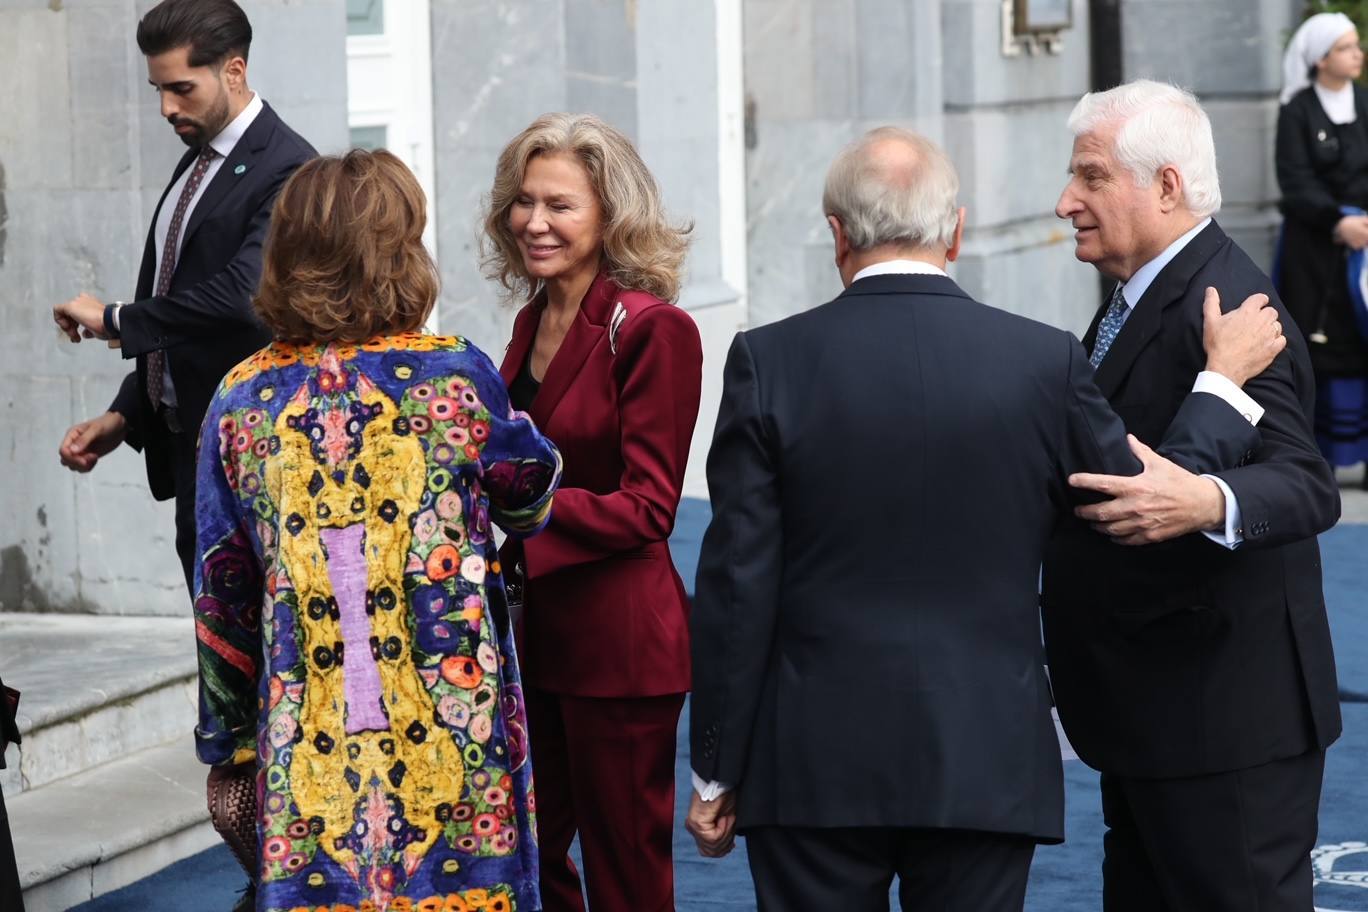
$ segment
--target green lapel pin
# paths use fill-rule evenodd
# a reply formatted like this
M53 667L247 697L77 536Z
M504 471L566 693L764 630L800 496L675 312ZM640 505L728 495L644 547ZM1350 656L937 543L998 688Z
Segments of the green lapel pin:
M243 174L246 170L246 164L238 164L234 170L234 175L239 175Z

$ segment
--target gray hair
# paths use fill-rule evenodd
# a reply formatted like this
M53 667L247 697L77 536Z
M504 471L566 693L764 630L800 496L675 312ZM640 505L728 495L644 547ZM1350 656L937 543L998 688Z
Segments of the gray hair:
M1193 94L1170 84L1148 80L1137 80L1106 91L1084 95L1068 118L1068 127L1075 137L1090 133L1110 124L1119 123L1113 151L1117 161L1131 173L1138 187L1148 187L1166 164L1175 166L1183 178L1185 206L1195 216L1203 218L1219 211L1222 202L1212 128L1207 115Z
M882 127L870 131L840 152L828 171L823 196L823 212L840 220L853 250L861 251L888 244L921 249L952 246L959 220L956 202L960 178L946 155L935 143L913 132L895 127ZM911 154L898 163L885 160L878 155L878 147L890 141L902 143Z

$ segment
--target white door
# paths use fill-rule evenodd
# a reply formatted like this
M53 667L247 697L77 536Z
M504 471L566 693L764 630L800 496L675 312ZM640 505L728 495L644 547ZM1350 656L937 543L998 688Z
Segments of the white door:
M372 149L384 148L397 156L414 172L427 197L427 222L424 239L435 259L435 196L431 77L430 12L428 0L347 0L348 108L351 146ZM435 331L436 309L428 326Z

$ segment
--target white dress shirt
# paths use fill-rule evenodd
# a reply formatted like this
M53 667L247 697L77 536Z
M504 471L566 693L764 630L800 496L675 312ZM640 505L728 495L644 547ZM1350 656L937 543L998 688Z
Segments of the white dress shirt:
M1255 425L1262 416L1264 410L1229 379L1218 373L1202 371L1193 386L1193 392L1207 392L1224 400ZM1207 219L1175 242L1155 259L1138 270L1122 291L1128 305L1127 315L1161 270L1211 219ZM874 264L858 271L852 279L852 283L867 277L895 274L916 274L949 277L946 271L931 264L916 260L898 259ZM1239 533L1239 507L1230 489L1219 479L1212 476L1202 476L1212 478L1225 494L1227 506L1226 536L1224 540L1213 533L1204 533L1213 540L1232 548L1242 540ZM705 781L691 769L692 786L703 801L713 801L731 789L731 785L716 781Z
M1122 291L1127 307L1123 320L1123 324L1163 268L1203 230L1212 222L1208 217L1173 242L1154 259L1142 266L1124 285ZM1192 392L1204 392L1219 396L1256 427L1265 410L1225 376L1205 370L1198 375ZM1233 550L1243 541L1241 508L1233 492L1225 482L1213 475L1202 475L1213 481L1221 491L1225 499L1226 511L1223 532L1202 532L1211 541Z
M254 94L245 108L217 135L208 144L218 153L210 162L184 213L176 248L177 260L193 211L207 188L244 134L263 108L263 102L258 94ZM165 196L157 217L154 234L156 267L159 271L171 222L178 199L193 170L193 162L175 182ZM167 407L176 407L178 402L171 377L168 360L164 371L162 401ZM114 326L119 329L119 312L117 308L113 315Z

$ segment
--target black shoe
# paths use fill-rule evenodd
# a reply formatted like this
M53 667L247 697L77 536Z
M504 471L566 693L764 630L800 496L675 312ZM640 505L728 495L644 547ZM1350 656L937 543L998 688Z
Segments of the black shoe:
M256 896L255 885L249 882L245 887L240 890L241 894L234 906L232 908L232 912L255 912L256 908Z

